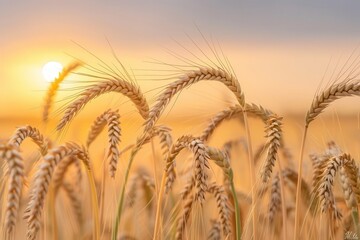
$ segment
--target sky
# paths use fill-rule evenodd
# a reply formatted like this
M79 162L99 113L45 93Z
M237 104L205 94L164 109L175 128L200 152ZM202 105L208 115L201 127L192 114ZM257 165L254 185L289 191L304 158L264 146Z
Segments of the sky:
M197 56L204 58L191 41L195 41L200 48L209 51L202 35L219 45L232 65L248 100L264 105L280 113L293 112L304 113L311 102L312 98L322 79L329 80L332 73L337 72L353 52L359 55L360 25L360 2L356 1L219 1L212 0L190 1L114 1L10 1L0 0L0 103L0 118L19 117L40 112L45 91L48 85L41 75L41 68L46 62L54 60L66 65L72 61L75 56L86 61L97 62L82 47L90 51L103 60L113 62L109 43L125 65L134 69L157 68L147 63L153 59L168 63L174 60L168 50L190 58L190 52L198 52ZM203 104L189 109L196 110L215 102L222 103L216 87L203 85L199 92L189 90L189 99L183 99L184 103L179 109L188 109L186 103L192 96L196 99L205 98ZM138 82L145 92L159 86L160 83ZM359 100L346 100L341 107L346 111L349 102L359 104ZM140 71L134 71L140 77L145 74ZM190 51L184 53L182 46Z

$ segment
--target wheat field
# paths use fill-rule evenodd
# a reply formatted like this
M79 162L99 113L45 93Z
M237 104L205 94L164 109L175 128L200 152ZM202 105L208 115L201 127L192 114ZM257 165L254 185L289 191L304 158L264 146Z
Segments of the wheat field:
M359 167L360 125L358 101L351 101L360 95L359 58L353 55L327 82L314 91L314 96L307 112L281 116L265 106L247 100L246 91L226 56L210 46L210 54L194 56L175 55L183 64L161 63L163 69L169 69L162 87L143 92L135 74L126 68L117 58L113 66L97 58L98 66L77 59L68 64L43 94L42 115L28 117L25 123L20 119L1 122L0 149L1 239L210 239L358 239L360 228L358 207L360 199L360 174ZM181 94L198 85L206 90L206 94L213 95L212 91L223 91L225 100L220 111L210 103L201 115L194 110L187 115L172 115L173 110L182 104ZM352 113L343 114L339 103L343 101L354 109ZM111 95L112 104L93 104L105 95ZM57 95L63 91L71 92L67 97L59 99ZM91 112L93 117L82 117L82 111ZM132 111L123 111L123 105L131 106ZM71 82L70 79L85 78L89 80ZM148 84L151 84L152 75L148 75Z

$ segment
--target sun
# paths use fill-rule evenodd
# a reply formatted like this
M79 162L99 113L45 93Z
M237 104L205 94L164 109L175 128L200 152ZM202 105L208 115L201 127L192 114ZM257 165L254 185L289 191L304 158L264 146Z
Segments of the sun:
M47 82L52 82L58 77L61 72L63 68L62 64L58 63L60 62L50 61L45 64L42 69L42 73L44 78Z

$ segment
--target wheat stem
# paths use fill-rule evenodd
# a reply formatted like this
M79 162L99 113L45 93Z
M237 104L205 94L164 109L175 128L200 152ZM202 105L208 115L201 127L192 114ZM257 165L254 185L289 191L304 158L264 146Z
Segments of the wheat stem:
M166 176L165 172L162 176L161 184L160 186L158 198L157 205L156 215L155 220L155 225L153 239L154 240L158 239L157 236L158 236L160 221L161 215L162 197L164 194L166 180Z
M298 175L297 186L296 197L295 212L295 216L294 235L294 240L297 240L299 235L298 235L300 220L300 202L301 194L302 174L302 163L304 152L305 142L308 128L306 125L304 129L303 136L301 146L299 162L298 167Z
M354 224L357 235L358 236L360 236L360 230L359 219L359 215L357 207L352 207L352 217Z
M50 187L49 190L49 210L50 219L52 230L52 235L54 240L57 240L58 238L58 231L56 214L55 205L55 189L52 187Z
M92 206L93 212L93 225L94 223L93 230L93 237L97 240L101 239L100 238L100 226L99 217L98 202L96 188L94 177L92 170L89 167L86 172L88 177L90 187L91 199Z
M252 214L253 236L253 240L257 240L257 231L256 233L257 225L257 204L256 185L255 168L253 158L251 136L249 128L247 113L246 111L243 112L244 118L244 122L246 133L247 140L248 144L248 152L249 170L251 175L250 182L251 187L252 191L252 207L253 211Z
M117 212L114 224L113 223L112 234L111 240L116 240L117 238L118 228L120 224L122 212L123 204L124 204L125 190L126 186L129 176L131 166L135 156L140 149L140 147L135 147L132 151L126 171L123 185L122 187L121 196L118 203Z
M283 172L281 164L280 159L276 162L278 163L279 175L280 184L281 200L282 215L283 227L282 226L283 234L283 240L286 240L287 238L287 214L285 200L286 199L285 197L284 178L282 172Z
M239 208L237 196L236 191L233 180L233 172L231 168L229 172L230 187L234 200L235 214L236 232L236 239L239 240L241 239L242 230L241 227L241 223L240 208Z

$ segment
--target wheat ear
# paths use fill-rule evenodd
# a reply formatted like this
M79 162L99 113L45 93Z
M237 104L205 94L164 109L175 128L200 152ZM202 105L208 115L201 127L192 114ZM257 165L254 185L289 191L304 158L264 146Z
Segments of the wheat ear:
M207 239L210 240L221 240L221 225L220 221L216 220L211 220L211 228L208 235Z
M264 168L262 171L262 178L265 183L269 178L276 159L278 150L282 143L282 128L281 130L282 122L281 123L282 118L263 107L255 104L245 104L245 110L242 106L238 105L233 106L223 111L219 112L216 116L212 118L210 122L200 136L200 138L204 141L208 140L216 128L225 120L230 119L237 116L245 111L260 118L265 124L266 128L265 130L268 141L268 152L267 157Z
M113 79L100 82L87 88L87 89L80 93L80 96L66 108L64 115L57 126L57 130L59 131L74 118L77 113L91 100L103 94L111 92L117 92L122 94L130 99L134 103L140 114L144 119L147 119L149 115L149 109L148 104L143 94L141 93L140 88L133 84L121 79Z
M5 220L5 233L10 239L15 230L19 210L24 174L24 165L23 160L17 146L9 144L4 145L0 145L0 158L4 159L7 165L8 169L8 178L9 176L8 185L8 190L6 207Z
M121 131L120 124L120 116L117 110L113 112L110 108L98 117L96 119L92 126L87 139L87 146L89 147L90 145L96 138L101 132L106 124L107 122L108 128L108 139L109 143L107 153L108 151L109 166L110 176L114 179L116 171L119 157L119 151L118 146L120 142Z
M109 112L112 110L110 109L106 110L106 111L96 118L92 125L91 124L90 130L87 137L86 145L89 149L89 147L91 144L97 137L102 131L106 125L107 121L107 117Z
M340 167L344 167L348 177L351 181L351 185L352 189L358 189L357 174L358 170L354 161L349 154L343 154L339 155L330 158L324 170L323 176L320 184L318 190L318 195L321 202L321 207L322 213L330 209L331 210L335 204L329 197L333 195L332 190L333 183L336 173ZM355 192L357 198L359 198L359 191L357 190Z
M37 232L40 228L40 219L45 199L52 176L55 168L60 161L67 156L76 155L83 161L85 165L89 167L89 162L88 157L78 145L71 143L66 144L50 150L48 154L44 158L44 160L41 164L36 174L33 187L31 193L30 200L27 207L25 215L25 219L27 219L28 226L27 239L36 239Z
M281 123L282 118L277 116L278 115L272 114L274 115L269 116L266 122L266 136L269 140L269 144L267 158L265 162L265 165L262 171L262 178L265 183L268 180L270 176L277 157L277 154L278 150L282 144L282 131L281 127L282 125L282 121Z
M175 165L176 167L175 160L176 156L184 149L189 142L195 139L193 136L189 135L185 135L181 137L177 139L177 140L172 146L169 153L166 158L166 168L165 172L166 172L165 192L168 193L171 189L174 182L176 178Z
M216 128L223 122L226 120L229 120L235 118L240 118L243 114L244 110L248 113L256 116L263 120L265 122L272 113L271 111L259 105L254 104L250 104L246 103L244 108L242 105L236 105L229 107L229 108L222 111L217 114L211 119L206 127L203 131L199 138L203 140L204 141L208 141L208 140L211 136Z
M331 85L331 86L323 91L318 95L314 99L308 112L307 113L305 121L305 127L307 127L319 114L325 110L327 106L336 100L343 97L352 96L360 96L360 80L354 81L350 81L346 80L346 81Z
M226 194L225 193L224 188L221 186L217 186L216 184L212 184L208 189L208 192L212 193L215 196L219 213L223 230L224 235L226 238L231 236L230 212L229 206L229 202Z
M207 152L211 160L215 162L215 164L219 166L223 170L225 178L228 183L226 186L230 186L230 191L232 195L235 209L235 214L236 234L236 239L241 239L242 230L241 223L241 210L239 206L238 201L237 195L233 179L233 171L230 164L230 160L226 150L224 151L211 147L207 146Z
M42 118L43 122L45 123L48 121L49 113L53 104L54 99L57 92L60 86L60 85L64 80L71 72L83 64L79 63L81 62L75 62L71 64L70 64L64 68L57 78L51 83L48 89L45 97Z
M305 121L305 125L303 135L301 146L299 162L298 167L298 177L297 192L295 210L295 220L294 239L297 240L298 238L298 231L299 221L299 215L300 211L299 200L301 197L301 190L302 168L302 164L304 152L304 148L308 129L309 125L319 114L325 110L327 106L336 100L343 97L352 96L360 96L360 81L349 78L346 78L345 80L339 83L333 84L315 96L309 109L306 115Z
M43 136L38 129L29 125L28 125L21 127L17 128L13 135L10 137L9 144L13 144L19 147L20 147L21 143L28 137L32 139L36 145L40 148L40 151L43 156L46 155L48 146L47 142L44 141L44 137Z
M166 161L166 168L165 170L167 179L166 182L166 191L170 190L171 186L175 179L175 176L173 175L175 164L175 159L182 149L187 148L193 152L194 156L194 162L195 164L194 173L196 184L197 191L195 195L195 199L201 202L205 199L205 193L207 189L207 183L206 183L208 176L206 172L206 168L209 168L208 163L209 157L206 150L206 146L202 142L202 141L191 136L183 136L174 144Z
M276 174L273 179L271 186L270 198L269 209L269 221L272 222L273 222L275 215L281 208L281 198L280 181L279 174Z
M154 233L153 239L157 239L159 226L160 212L161 203L164 187L168 191L175 179L174 171L175 165L175 159L176 157L182 149L187 148L193 152L194 160L194 174L196 191L195 196L195 200L200 202L201 205L205 199L205 193L207 189L207 180L208 176L205 168L209 168L208 163L209 156L207 154L206 147L201 140L195 138L191 136L182 136L172 147L170 152L167 157L166 164L165 173L163 174L159 193L155 224Z
M245 98L238 81L236 77L223 70L219 68L217 69L209 67L204 67L196 70L190 71L181 76L180 79L170 84L169 85L158 98L157 102L151 110L148 118L145 123L145 127L144 132L148 132L155 125L161 114L167 105L174 96L182 90L197 82L206 80L217 81L223 83L235 96L241 106L245 106Z

